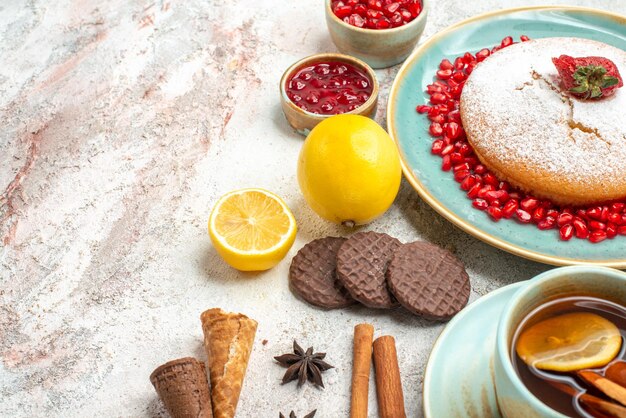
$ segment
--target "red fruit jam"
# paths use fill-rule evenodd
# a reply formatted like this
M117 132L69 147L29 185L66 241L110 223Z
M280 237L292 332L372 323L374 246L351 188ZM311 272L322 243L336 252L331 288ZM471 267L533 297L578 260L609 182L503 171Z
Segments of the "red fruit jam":
M370 29L386 29L398 27L407 24L416 18L422 11L422 6L420 0L333 0L331 4L331 8L333 12L338 18L351 25L356 27Z
M429 134L434 138L431 147L431 153L442 158L442 170L450 172L463 190L474 208L485 212L494 222L513 219L522 224L534 224L539 230L552 230L563 241L568 241L573 238L586 239L594 244L626 234L626 201L622 201L576 208L557 206L549 200L540 199L522 191L514 189L509 183L500 180L483 165L479 161L467 139L463 128L459 111L459 101L465 81L475 67L492 54L515 43L512 37L506 36L500 44L491 49L484 48L474 54L467 52L451 60L446 58L441 61L433 83L427 86L426 93L430 96L429 104L418 105L415 110L421 114L425 114L430 121ZM521 36L520 40L524 42L530 39L526 36Z
M324 62L299 69L287 82L286 91L288 97L294 104L302 109L316 114L331 115L349 112L364 104L371 97L373 90L372 83L364 71L350 64L342 62Z

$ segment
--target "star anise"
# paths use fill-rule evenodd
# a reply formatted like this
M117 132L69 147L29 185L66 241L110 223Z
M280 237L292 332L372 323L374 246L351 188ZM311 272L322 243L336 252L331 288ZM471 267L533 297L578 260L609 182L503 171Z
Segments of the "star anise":
M315 385L324 387L321 373L334 367L323 361L327 353L313 353L313 348L309 347L305 352L294 339L293 348L294 353L288 353L274 358L283 366L288 368L283 377L282 382L284 384L294 380L298 379L298 386L303 385L307 379Z
M312 418L315 416L316 412L316 410L313 411L305 416L303 417L306 418ZM290 415L289 413L289 418L297 418L294 412L295 411L291 411ZM287 418L281 413L279 413L279 418Z

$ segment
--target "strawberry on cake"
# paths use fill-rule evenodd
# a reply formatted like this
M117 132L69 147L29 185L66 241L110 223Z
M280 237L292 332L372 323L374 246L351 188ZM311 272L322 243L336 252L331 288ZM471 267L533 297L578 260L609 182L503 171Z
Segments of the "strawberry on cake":
M463 89L460 101L461 118L469 142L480 161L500 178L529 193L561 205L583 205L613 201L626 198L626 89L620 88L623 84L620 74L626 74L626 51L592 40L577 38L543 38L512 45L488 57L469 76Z

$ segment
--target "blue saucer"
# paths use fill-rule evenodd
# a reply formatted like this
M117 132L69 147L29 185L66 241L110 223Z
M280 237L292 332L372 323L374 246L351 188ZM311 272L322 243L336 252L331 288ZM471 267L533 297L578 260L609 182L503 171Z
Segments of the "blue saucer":
M521 282L503 287L484 296L469 305L452 319L439 336L431 352L424 376L423 401L425 418L479 417L484 418L501 418L496 401L493 379L492 359L495 348L495 338L499 317L506 304L517 290L527 283Z

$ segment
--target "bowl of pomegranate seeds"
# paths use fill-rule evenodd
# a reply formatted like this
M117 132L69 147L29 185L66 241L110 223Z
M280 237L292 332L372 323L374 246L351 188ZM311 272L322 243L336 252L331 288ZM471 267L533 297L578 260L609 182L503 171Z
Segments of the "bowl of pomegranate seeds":
M374 68L385 68L399 63L405 60L419 40L426 24L427 14L427 0L326 0L325 10L327 25L333 42L341 52L354 56L366 62Z
M298 61L288 68L283 75L280 82L281 106L286 119L293 128L303 135L307 135L311 129L323 120L330 116L344 113L355 114L371 117L375 114L378 96L378 84L374 71L364 62L356 58L342 54L330 53L323 53L310 56Z

